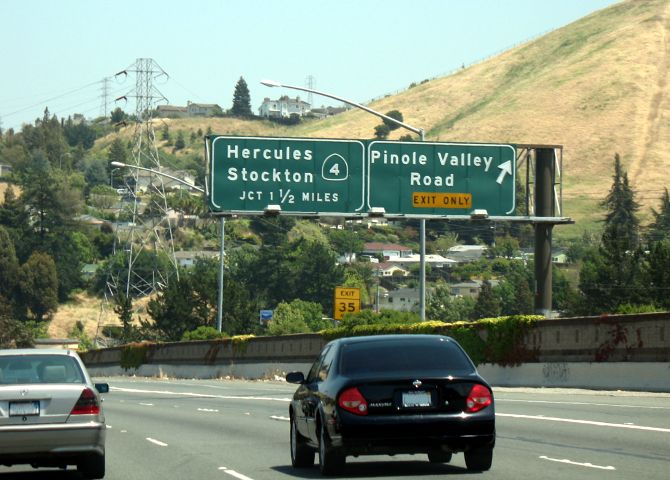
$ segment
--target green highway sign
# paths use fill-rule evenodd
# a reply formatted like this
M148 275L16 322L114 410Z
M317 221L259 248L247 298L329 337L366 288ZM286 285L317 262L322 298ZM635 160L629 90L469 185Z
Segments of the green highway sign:
M386 216L412 215L425 217L453 215L469 215L475 210L486 210L489 216L513 215L515 207L516 150L514 146L502 144L484 144L372 141L367 144L367 208L383 208Z
M208 136L206 144L209 167L209 203L212 211L218 213L277 213L297 215L328 215L335 216L362 215L377 211L389 217L407 216L422 217L469 216L476 210L485 210L489 216L514 215L515 206L516 150L513 145L381 141L222 136Z
M365 212L364 187L365 145L362 141L258 137L210 136L207 140L210 186L209 204L212 211L222 213L259 213L271 211L297 215L321 213L335 216Z

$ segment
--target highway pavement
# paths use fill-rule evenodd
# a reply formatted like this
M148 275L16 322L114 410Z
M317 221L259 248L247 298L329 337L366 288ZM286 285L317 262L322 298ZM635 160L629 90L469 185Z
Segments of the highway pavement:
M321 478L317 467L296 470L290 467L288 405L295 386L279 381L201 380L177 380L117 377L96 380L108 381L111 392L105 395L104 407L107 419L107 480L154 480L193 479L253 480ZM439 478L552 479L670 479L670 394L548 389L499 389L494 389L497 419L497 440L491 472L471 473L466 470L462 454L455 454L450 464L430 464L424 455L349 457L342 478L427 479ZM0 467L0 480L19 479L79 479L75 471L44 470L37 476L29 466Z

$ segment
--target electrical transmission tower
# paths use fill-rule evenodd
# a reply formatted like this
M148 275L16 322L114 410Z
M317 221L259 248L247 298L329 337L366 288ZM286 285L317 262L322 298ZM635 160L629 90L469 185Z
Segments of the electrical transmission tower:
M153 173L162 171L153 126L153 115L156 104L168 101L153 83L159 78L168 79L167 73L152 59L140 58L132 65L117 74L117 76L135 75L135 88L116 100L135 98L136 103L134 132L132 140L132 154L124 174L124 199L119 216L116 227L115 254L116 265L112 265L109 270L105 295L98 327L100 329L105 310L109 308L110 303L117 305L130 299L147 296L166 287L171 278L178 278L177 262L175 258L171 223L169 217L163 176Z
M109 89L110 77L104 77L101 83L101 99L100 116L107 117L108 113L108 107Z
M316 80L314 76L310 75L306 77L305 83L305 87L311 90L313 90L314 89L316 84ZM310 105L310 108L314 108L313 101L313 96L312 92L308 92L308 95L307 100Z

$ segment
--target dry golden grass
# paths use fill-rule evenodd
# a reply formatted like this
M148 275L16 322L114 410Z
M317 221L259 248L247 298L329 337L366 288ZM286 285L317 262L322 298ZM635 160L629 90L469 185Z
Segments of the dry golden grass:
M642 205L642 216L648 216L649 207L656 206L670 178L670 84L667 77L670 64L670 2L666 0L627 0L602 10L526 44L449 76L430 81L372 103L369 107L382 112L401 110L407 123L425 129L428 141L507 142L517 144L540 144L563 145L564 190L565 214L578 220L574 230L580 230L579 221L589 226L603 215L598 204L610 187L614 154L619 153ZM308 122L289 128L268 122L230 119L202 119L158 120L169 124L171 132L206 130L209 126L215 134L336 138L371 138L380 119L356 109L332 118ZM399 128L390 134L393 140L408 133Z
M6 190L11 186L16 196L20 196L21 192L20 188L16 185L7 183L8 182L0 182L0 205L4 202Z
M69 338L78 321L83 324L85 333L91 340L95 337L99 323L101 327L110 325L117 326L122 325L117 315L108 307L103 311L101 299L80 292L69 302L60 306L50 322L47 332L50 338ZM140 317L144 320L150 319L146 313L146 306L150 298L144 298L133 302L134 310L133 323L138 324Z

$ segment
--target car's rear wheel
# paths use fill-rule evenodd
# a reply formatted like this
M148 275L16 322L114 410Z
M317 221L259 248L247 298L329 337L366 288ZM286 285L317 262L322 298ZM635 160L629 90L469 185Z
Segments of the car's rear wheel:
M447 452L440 450L432 450L428 452L428 458L429 462L434 463L449 463L452 458L452 452Z
M345 456L339 451L331 446L331 442L327 435L325 427L321 426L319 437L319 462L320 470L323 475L335 475L341 472L345 464Z
M291 456L292 466L297 468L313 466L314 462L315 452L308 446L304 437L298 432L294 417L292 417L290 424L290 436Z
M492 464L493 448L489 447L482 447L469 450L464 452L465 462L468 469L475 471L485 471L490 469Z
M101 455L93 455L86 457L79 462L77 466L78 472L86 479L102 479L105 475L105 454Z

